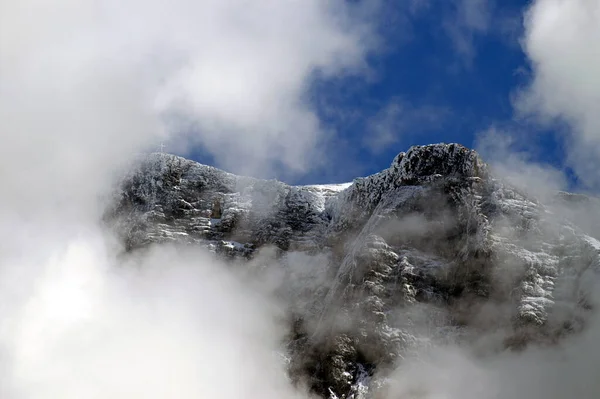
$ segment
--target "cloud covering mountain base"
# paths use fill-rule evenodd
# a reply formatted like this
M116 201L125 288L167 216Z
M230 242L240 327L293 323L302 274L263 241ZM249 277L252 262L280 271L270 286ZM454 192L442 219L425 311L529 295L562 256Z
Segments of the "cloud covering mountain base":
M198 144L223 166L245 174L262 175L281 165L283 174L299 174L325 162L321 152L330 138L310 100L311 82L317 77L332 78L365 72L369 54L378 47L373 22L379 3L307 0L299 2L189 1L102 2L66 0L0 0L0 172L2 188L0 203L0 395L6 399L145 398L309 398L305 378L292 383L283 354L290 333L288 305L305 317L304 302L281 296L280 258L266 255L266 274L252 275L202 249L160 245L124 255L123 243L101 220L135 154L146 152L163 140L185 152ZM597 359L596 268L586 257L586 272L577 275L587 299L572 307L593 314L572 337L556 339L555 346L530 348L518 353L501 351L505 330L482 333L470 346L461 340L417 350L417 357L394 359L368 378L388 381L382 391L371 391L383 398L534 398L596 397L599 389L594 372ZM344 260L346 289L335 291L332 299L375 299L358 303L358 316L366 309L381 317L378 283L395 276L387 263L404 267L409 260L435 266L440 257L417 251L415 256L368 233L385 235L377 221L420 206L440 176L448 178L450 194L468 218L456 218L468 234L451 236L469 251L479 237L470 227L488 226L487 212L469 213L483 196L472 192L483 178L471 170L456 184L455 173L416 175L400 171L400 157L390 170L338 191L324 188L295 189L299 197L322 201L306 210L322 212L313 221L320 235L325 222L333 224L333 243L327 256L296 259L316 271L332 257L345 255L346 239L364 238ZM597 35L598 2L537 0L527 14L525 50L534 64L535 79L516 104L525 113L564 118L573 126L574 149L587 148L572 164L594 184L597 116L594 106L598 91L593 85L597 58L579 38ZM505 217L497 230L514 232L529 226L543 238L538 242L525 233L500 237L523 246L556 238L556 230L538 228L534 210L547 215L541 203L513 189L488 193ZM453 231L454 215L442 205L434 220L406 216L392 231L429 249L447 250L438 239ZM537 318L551 298L539 299L556 276L531 261L522 277L520 269L494 275L501 282L516 274L526 282L518 286L523 313ZM573 215L567 206L553 208L552 220L585 220L585 233L597 237L593 205ZM418 284L434 275L412 275L407 267L402 286L416 301ZM305 289L338 287L340 281L319 275L316 282L304 274ZM374 291L355 289L359 263L375 266L365 275ZM552 172L534 190L541 198L561 183ZM323 326L339 328L338 319L324 317L306 325L309 333ZM359 335L365 331L359 320L351 320L343 333ZM503 306L491 307L483 321L505 316ZM327 199L339 195L338 214L328 214ZM402 304L395 311L396 320L409 319ZM294 190L278 183L276 194ZM523 157L516 157L521 169L529 167ZM354 257L361 250L372 258ZM527 248L526 257L540 248ZM557 25L573 29L550 29Z

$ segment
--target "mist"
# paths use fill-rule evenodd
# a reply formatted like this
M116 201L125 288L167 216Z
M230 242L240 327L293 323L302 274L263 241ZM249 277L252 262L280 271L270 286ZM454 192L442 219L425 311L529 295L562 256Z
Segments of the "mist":
M100 250L102 244L94 243L94 237L84 237L74 241L47 264L37 268L29 266L31 275L18 274L18 285L25 295L20 298L6 298L6 286L3 291L3 302L10 300L10 307L2 309L3 327L1 336L3 347L3 365L7 368L3 386L3 398L79 398L83 396L94 398L238 397L285 398L305 397L295 393L285 374L285 363L279 352L284 330L276 323L280 312L270 299L248 288L223 264L201 252L171 248L156 248L121 265ZM6 283L8 276L4 272L1 280ZM28 280L33 282L30 287L23 287Z
M313 79L364 75L369 70L367 59L379 46L374 23L378 1L367 5L340 0L248 3L241 0L112 1L64 0L0 0L0 173L2 188L0 203L0 396L9 399L149 398L250 398L307 399L308 389L289 380L283 346L289 332L287 311L309 315L314 288L325 291L336 284L324 269L330 258L290 254L291 277L282 278L277 257L267 252L249 266L268 270L260 280L200 249L159 245L124 257L120 241L100 221L120 178L138 155L156 150L161 142L183 155L199 148L214 157L216 165L244 175L267 176L277 166L283 175L297 176L328 164L324 154L336 137L323 124L309 98ZM501 337L484 335L471 345L459 340L427 346L378 375L389 383L377 395L383 398L532 398L596 397L599 389L595 373L600 322L595 314L582 331L552 347L532 347L519 352L496 352ZM559 50L571 49L587 31L597 34L596 26L579 12L559 13L565 2L536 0L527 15L525 50L536 67L536 80L519 96L518 110L544 119L565 117L573 127L569 159L580 174L595 176L598 122L594 106L597 92L564 79L562 59L568 68L585 65L585 72L594 75L596 58L587 63L580 46L574 47L574 57L556 57L554 39L543 23L548 16L586 22L560 42ZM526 153L514 153L493 128L478 144L499 175L534 197L547 200L567 185L563 172L531 161ZM414 237L426 240L437 224L415 217L406 217L401 224L385 227L399 239ZM582 204L576 213L569 204L554 203L554 220L581 220L590 235L600 234L588 215L597 208ZM503 308L483 308L481 325L502 315ZM589 275L592 303L597 302L597 275ZM414 329L427 338L428 320ZM287 287L299 296L281 299ZM421 319L438 310L422 307ZM407 316L400 308L394 315L401 323ZM591 143L590 147L578 159L576 151ZM556 85L565 96L554 96Z
M583 282L573 287L591 310L584 314L576 312L559 298L550 298L557 302L547 321L548 325L560 326L564 323L573 323L573 330L557 338L549 340L526 337L531 332L522 332L512 323L515 316L514 304L508 299L501 301L492 297L482 302L466 301L450 308L431 303L398 308L388 314L390 324L411 333L421 342L410 348L392 367L379 368L371 379L375 383L371 385L372 397L378 399L457 399L498 398L556 399L569 397L596 398L600 389L595 372L599 356L596 343L600 337L600 319L597 312L600 284L597 267L592 265L581 278ZM587 216L588 223L581 223L587 234L598 238L597 217L598 205L592 198L590 203L579 204L574 210L572 203L556 201L548 204L548 219L553 226L583 222ZM506 284L516 291L513 278L523 271L522 266L507 258L501 268L493 270L494 285ZM492 233L518 240L525 249L536 245L535 239L528 234L517 234L514 226L500 223ZM402 223L409 223L408 228L432 228L430 223L412 218L398 222L392 226L395 230L408 231ZM525 193L531 198L549 200L533 186L534 191ZM551 240L556 231L542 230L544 239ZM525 344L514 348L510 346L514 339ZM535 164L525 173L539 170ZM441 281L447 278L439 275ZM429 230L431 235L437 230Z
M593 319L582 334L570 337L558 344L550 347L533 345L521 352L506 351L484 355L478 354L472 345L463 343L432 347L421 351L417 359L408 359L390 375L386 377L387 387L376 393L375 398L445 398L449 399L506 398L556 399L570 397L595 398L600 389L594 370L599 355L596 343L600 333L597 315ZM594 278L594 293L598 292L598 279Z
M305 398L309 395L289 382L281 349L286 328L281 324L282 310L267 288L262 289L213 256L198 249L159 247L124 257L118 240L100 221L120 178L138 155L156 150L162 141L173 151L188 153L199 147L213 156L218 165L239 173L258 176L268 174L273 165L280 165L282 174L304 173L319 162L318 143L330 141L307 97L313 78L364 73L366 55L377 45L369 18L344 1L264 2L250 4L243 1L105 1L54 0L49 2L0 0L0 174L3 188L0 198L0 368L3 376L0 388L2 398L178 398L207 397Z

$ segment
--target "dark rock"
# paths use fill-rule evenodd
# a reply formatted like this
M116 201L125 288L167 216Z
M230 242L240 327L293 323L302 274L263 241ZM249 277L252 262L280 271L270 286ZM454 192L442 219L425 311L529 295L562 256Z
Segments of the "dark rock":
M203 246L227 259L250 260L258 249L269 245L278 248L281 267L287 270L280 294L290 303L290 334L291 376L306 383L321 397L363 398L366 382L376 370L380 375L401 359L412 354L425 342L467 341L471 335L500 330L506 331L505 347L522 348L533 342L553 342L565 335L581 331L593 307L585 281L586 273L600 269L600 244L588 229L577 228L580 212L559 220L549 207L565 204L585 204L596 201L584 196L559 192L553 204L544 205L494 177L476 152L454 143L414 147L397 156L388 169L345 185L290 186L280 182L240 177L172 155L151 154L124 181L105 219L119 232L129 252L152 243L177 242ZM302 286L290 269L292 255L301 253L322 263L319 273L303 277L308 285Z

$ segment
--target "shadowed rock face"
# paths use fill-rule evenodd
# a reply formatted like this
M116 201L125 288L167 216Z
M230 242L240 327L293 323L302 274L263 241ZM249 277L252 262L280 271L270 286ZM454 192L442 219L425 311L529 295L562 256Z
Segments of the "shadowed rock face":
M395 158L388 170L341 185L295 186L234 175L172 155L150 154L125 180L106 219L119 232L129 252L152 243L177 242L200 246L239 263L249 261L269 245L277 248L276 264L285 274L279 293L289 306L290 330L288 346L290 376L307 384L319 395L326 398L368 398L384 382L385 370L428 344L450 341L471 340L487 332L502 331L497 348L521 348L530 342L553 343L564 335L582 330L590 309L585 277L600 267L600 244L588 229L577 227L577 214L558 218L556 209L566 203L586 204L599 202L588 197L560 193L552 203L543 204L495 178L477 153L455 143L413 147ZM371 378L376 369L380 379Z

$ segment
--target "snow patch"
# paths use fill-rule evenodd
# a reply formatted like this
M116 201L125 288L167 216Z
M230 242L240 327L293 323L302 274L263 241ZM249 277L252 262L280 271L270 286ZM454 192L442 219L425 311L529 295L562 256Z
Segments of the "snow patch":
M223 245L224 247L236 250L243 250L245 247L245 245L241 243L234 241L223 241Z

